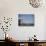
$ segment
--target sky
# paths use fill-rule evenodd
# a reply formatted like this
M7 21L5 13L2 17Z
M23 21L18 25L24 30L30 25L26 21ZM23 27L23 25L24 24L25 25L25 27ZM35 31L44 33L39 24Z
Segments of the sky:
M19 17L19 19L24 19L20 22L23 23L34 23L34 15L32 14L20 14Z

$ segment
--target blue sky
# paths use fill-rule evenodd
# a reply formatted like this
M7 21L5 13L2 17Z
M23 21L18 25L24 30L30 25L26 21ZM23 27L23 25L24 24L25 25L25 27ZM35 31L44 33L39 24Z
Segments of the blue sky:
M23 19L24 20L20 22L22 23L34 23L34 15L32 14L20 14L19 17L19 19Z

